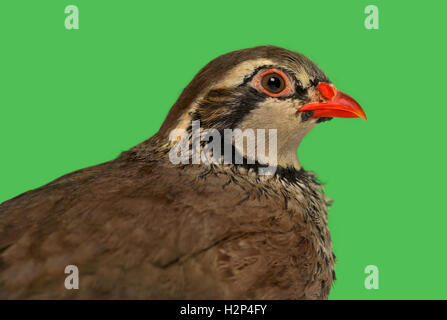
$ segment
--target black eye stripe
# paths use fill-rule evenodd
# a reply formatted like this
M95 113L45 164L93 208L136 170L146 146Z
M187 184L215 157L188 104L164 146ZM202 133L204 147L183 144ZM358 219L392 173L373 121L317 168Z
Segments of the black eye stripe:
M308 88L304 88L300 80L296 79L295 82L295 94L293 95L296 95L300 97L304 96L307 92Z

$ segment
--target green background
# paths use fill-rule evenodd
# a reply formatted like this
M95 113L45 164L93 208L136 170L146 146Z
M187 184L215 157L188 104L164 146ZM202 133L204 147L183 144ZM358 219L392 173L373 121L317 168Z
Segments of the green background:
M0 202L48 182L68 172L115 158L120 153L154 134L181 91L201 67L218 55L237 49L266 44L278 45L308 55L323 69L338 88L354 97L363 107L368 117L368 122L357 119L339 119L320 125L307 136L299 150L300 159L306 169L315 171L326 185L326 193L336 201L330 211L330 226L338 262L336 266L337 280L331 293L330 299L408 299L446 299L446 248L447 239L444 183L446 179L444 142L447 111L445 100L445 15L447 4L441 0L420 2L372 0L332 1L114 1L32 1L2 0L0 4L0 180ZM66 31L64 7L70 4L78 5L80 13L80 30ZM378 5L380 12L380 30L366 30L364 8L369 4ZM364 268L370 264L378 266L380 273L380 290L366 290Z

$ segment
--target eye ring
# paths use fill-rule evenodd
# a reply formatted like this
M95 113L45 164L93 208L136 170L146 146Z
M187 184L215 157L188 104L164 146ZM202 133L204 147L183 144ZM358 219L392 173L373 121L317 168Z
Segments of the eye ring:
M288 79L285 74L281 71L277 69L270 69L258 75L256 82L256 85L261 91L270 96L276 97L279 96L283 96L287 94L291 91Z

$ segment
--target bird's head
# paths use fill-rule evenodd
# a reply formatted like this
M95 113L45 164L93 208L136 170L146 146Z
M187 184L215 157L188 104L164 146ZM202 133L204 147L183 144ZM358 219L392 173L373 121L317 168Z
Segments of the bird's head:
M191 129L191 121L199 120L201 129L216 129L222 133L226 129L252 129L256 133L258 129L277 129L277 164L284 167L292 166L299 170L300 166L296 151L303 137L317 124L335 117L366 119L365 113L357 102L348 95L337 90L324 73L309 59L298 53L272 46L263 46L232 52L218 57L205 66L185 89L169 113L158 134L167 136L172 129Z

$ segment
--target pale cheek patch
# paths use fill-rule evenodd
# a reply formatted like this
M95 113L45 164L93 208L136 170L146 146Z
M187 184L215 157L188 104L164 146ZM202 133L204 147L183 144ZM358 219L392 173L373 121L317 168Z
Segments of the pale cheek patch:
M259 106L250 113L242 123L243 128L262 128L280 129L285 129L288 131L292 129L296 129L299 124L300 119L296 117L296 113L297 109L291 99L279 101L275 98L267 98L264 102L259 104Z
M279 165L293 165L298 168L300 165L296 153L300 143L306 134L316 125L316 119L311 119L305 122L301 121L300 114L297 114L297 110L300 106L295 104L297 102L291 99L277 101L275 98L268 98L249 114L243 121L240 126L242 130L251 129L277 129L277 160Z
M297 103L290 99L279 101L275 101L275 98L270 98L258 105L259 107L255 109L245 118L241 124L242 129L250 128L255 129L259 128L268 129L277 129L278 131L279 138L283 138L284 141L291 137L296 136L295 140L301 137L302 132L307 133L310 129L314 127L316 123L316 119L311 119L307 121L303 122L300 114L296 112L300 106L294 104Z

